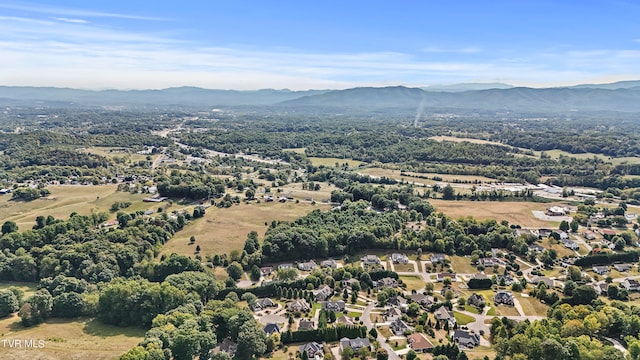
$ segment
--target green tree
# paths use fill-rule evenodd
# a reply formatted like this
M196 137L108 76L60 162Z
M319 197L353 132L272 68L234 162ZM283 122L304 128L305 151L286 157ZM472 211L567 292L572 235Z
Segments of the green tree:
M226 270L230 278L231 278L235 281L237 281L241 278L243 274L243 270L241 265L237 262L232 262L227 268Z
M75 292L66 292L68 293L63 293L55 297L53 301L52 315L56 317L69 318L77 317L83 315L82 311L84 307L83 300L82 296Z
M253 265L251 268L249 275L250 279L255 282L260 280L261 276L261 272L259 267L257 265Z
M417 354L412 348L406 355L406 360L415 360L417 358Z
M0 292L0 318L5 317L19 310L19 300L13 292L9 290L4 290Z
M18 231L18 227L16 223L12 221L5 221L2 226L1 229L1 231L3 235Z
M450 184L448 184L442 189L443 199L446 200L451 200L455 199L455 192L453 188Z
M571 232L576 233L578 231L579 227L579 222L575 219L573 219L570 224L570 226Z
M565 231L565 232L569 230L570 229L570 225L569 224L566 220L562 220L559 226L559 228L561 231Z
M257 322L255 321L249 321L243 324L240 328L237 339L237 344L238 344L236 357L240 359L247 359L264 354L266 350L267 337L262 328L258 326Z
M29 298L20 310L18 315L21 317L21 321L24 326L30 326L35 325L43 321L49 317L51 313L53 305L53 298L47 290L41 289Z

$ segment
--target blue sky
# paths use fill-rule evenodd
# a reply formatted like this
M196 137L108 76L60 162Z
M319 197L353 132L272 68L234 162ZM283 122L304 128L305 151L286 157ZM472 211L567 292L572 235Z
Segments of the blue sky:
M536 1L446 0L400 1L179 1L57 1L17 2L10 0L0 2L0 84L69 87L96 89L114 88L125 89L160 88L185 85L225 89L287 88L296 89L399 85L418 86L464 82L504 82L521 86L558 86L582 83L600 83L640 78L640 2L630 0Z

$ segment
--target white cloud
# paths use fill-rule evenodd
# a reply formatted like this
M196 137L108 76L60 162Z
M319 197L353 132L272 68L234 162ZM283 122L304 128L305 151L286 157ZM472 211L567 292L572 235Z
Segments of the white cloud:
M71 23L75 23L82 24L88 23L88 21L81 19L75 19L60 17L55 17L52 19L59 21Z
M44 20L25 17L0 17L0 77L4 85L43 85L88 88L161 88L173 86L191 85L212 88L254 89L267 87L296 89L319 88L343 88L355 86L408 85L466 81L502 81L520 85L576 82L586 78L626 75L640 77L637 66L640 50L608 50L552 51L504 57L487 58L487 51L483 51L483 60L474 59L473 54L482 50L474 47L451 49L426 49L416 54L396 52L330 53L313 53L278 49L208 46L159 34L124 31L104 25L69 17L61 17ZM428 54L438 52L468 54L458 61L431 60Z
M50 6L39 4L35 5L20 3L12 3L9 2L5 3L0 3L0 8L11 10L16 10L24 12L55 15L59 15L70 18L77 17L111 18L154 21L161 21L168 20L162 18L136 15L130 14L124 14L78 9L74 9L62 7Z

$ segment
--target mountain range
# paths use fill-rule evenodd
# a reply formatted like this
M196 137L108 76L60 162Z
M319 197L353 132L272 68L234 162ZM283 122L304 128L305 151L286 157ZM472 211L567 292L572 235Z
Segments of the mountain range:
M477 84L464 84L415 88L401 86L385 87L361 87L343 90L314 90L300 91L265 89L252 91L214 90L192 87L179 87L160 90L105 90L99 91L62 88L0 86L0 104L8 105L25 104L48 104L62 106L187 106L203 108L229 106L269 106L287 109L324 108L339 110L372 111L384 109L415 109L422 105L425 109L451 109L491 111L563 112L574 111L601 111L640 112L640 81L625 81L609 84L587 84L570 87L552 88L537 88L515 87L503 83Z

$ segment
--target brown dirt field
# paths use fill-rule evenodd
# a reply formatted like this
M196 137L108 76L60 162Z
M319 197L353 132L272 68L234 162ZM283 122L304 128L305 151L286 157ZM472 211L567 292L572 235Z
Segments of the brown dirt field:
M448 215L455 219L457 218L471 216L479 220L496 219L497 221L506 220L511 224L517 224L523 227L556 227L554 222L549 222L535 218L532 213L532 210L537 210L544 211L547 207L556 205L552 203L514 202L489 202L467 201L450 201L438 199L430 199L429 202L439 211Z
M455 175L449 174L427 173L403 172L409 176L401 176L401 170L380 168L372 167L373 168L362 169L357 172L367 175L382 177L386 177L398 180L403 180L420 184L434 184L438 182L453 182L457 180L464 181L468 181L472 182L476 180L480 182L494 182L497 180L488 177L471 175ZM435 181L430 178L436 176L442 178L442 181ZM415 176L423 176L428 178L420 178Z
M162 253L169 253L173 252L186 255L194 255L196 245L200 244L202 256L228 252L235 249L242 249L248 233L256 230L261 238L267 229L265 222L270 224L272 220L290 221L302 216L315 209L328 209L329 205L319 203L315 205L305 202L297 204L292 201L285 203L272 202L268 203L252 203L248 205L244 203L227 208L209 207L204 217L190 223L164 246ZM195 245L189 245L189 239L192 235L196 237Z
M88 319L65 320L54 319L33 327L25 328L20 325L20 319L16 316L0 320L0 331L3 339L35 340L36 345L38 340L44 340L44 348L19 348L9 349L5 347L0 347L0 357L4 360L30 360L34 359L45 360L63 359L78 360L90 359L95 360L104 360L117 358L144 339L145 329L126 328L104 325L94 320Z

